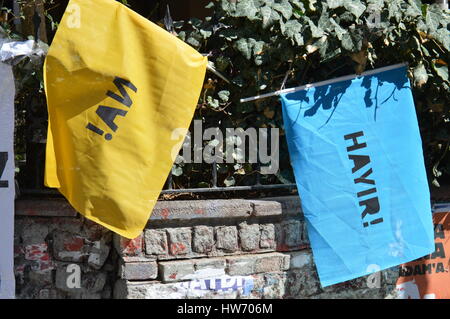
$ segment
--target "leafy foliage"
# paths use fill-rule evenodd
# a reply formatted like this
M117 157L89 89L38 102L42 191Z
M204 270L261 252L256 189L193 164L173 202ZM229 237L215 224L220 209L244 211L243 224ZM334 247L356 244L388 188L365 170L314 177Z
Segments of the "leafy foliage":
M224 134L226 127L265 127L282 128L281 107L276 97L247 103L240 103L238 99L279 90L282 86L291 87L323 80L401 62L409 62L409 75L414 88L414 95L430 179L436 185L450 176L450 82L448 72L450 38L449 34L450 20L449 11L444 11L437 6L424 4L418 0L234 0L217 0L208 4L213 15L203 20L196 19L174 22L173 26L179 37L201 52L207 54L211 65L230 82L208 72L194 118L203 122L203 129L219 126ZM45 132L38 132L26 123L26 116L30 117L30 105L39 112L45 113L41 65L24 62L15 67L16 77L21 84L17 94L18 117L16 125L19 131L30 129L26 136L27 140L45 140ZM173 168L174 187L211 187L211 164L192 164L178 163ZM253 184L257 181L257 166L245 163L217 164L218 186L227 186ZM286 144L282 136L280 148L280 170L278 174L263 176L261 182L274 183L291 183L293 179ZM9 9L1 8L0 25L9 38L24 39L11 31L12 17ZM25 141L19 138L24 134L16 134L18 155L23 152ZM44 12L54 32L58 24L49 13ZM232 153L233 158L245 159L246 154ZM215 141L204 141L213 147ZM8 19L2 19L6 10ZM47 4L55 0L45 0ZM119 0L127 5L126 0Z
M433 184L438 185L438 180L450 175L450 82L448 72L450 41L450 14L435 5L427 5L418 0L403 1L399 0L328 0L324 1L302 0L220 0L209 3L214 15L202 21L195 19L176 26L178 36L201 52L208 53L211 65L229 79L231 84L208 74L195 117L208 126L233 127L282 127L281 108L275 97L242 104L238 99L278 90L287 76L286 87L297 86L401 62L407 62L419 120L428 171ZM222 182L228 184L232 176L238 184L249 182L255 168L250 165L241 166L220 164L218 172ZM193 165L182 166L184 173L175 179L179 185L195 187L195 183L209 182L210 176L206 167L199 170L200 176L193 178ZM285 141L281 141L281 170L276 177L270 176L264 178L270 182L293 182Z

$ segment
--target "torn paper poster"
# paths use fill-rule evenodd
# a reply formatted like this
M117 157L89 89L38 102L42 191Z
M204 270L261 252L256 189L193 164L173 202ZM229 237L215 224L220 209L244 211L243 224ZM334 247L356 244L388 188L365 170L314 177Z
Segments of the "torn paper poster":
M254 286L254 278L251 276L231 276L223 274L224 275L218 276L194 279L193 280L177 283L176 286L179 290L186 290L186 295L189 297L195 297L199 298L214 294L222 296L235 292L242 296L249 296Z
M399 276L396 287L397 294L397 298L402 299L450 299L450 206L447 206L447 211L433 212L433 218L434 224L435 248L434 252L411 262L401 265L399 269Z
M424 163L422 146L410 84L406 74L406 66L400 65L370 72L365 75L341 78L317 85L311 84L304 90L281 95L284 123L290 156L305 216L314 258L322 286L328 286L358 277L407 262L431 253L434 249L434 244L430 197Z
M15 281L13 267L13 261L14 255L13 251L14 233L14 203L15 193L14 170L14 160L13 145L14 141L13 137L14 129L14 96L15 92L13 75L11 66L0 62L0 160L0 256L0 299L10 298L14 298L15 294Z

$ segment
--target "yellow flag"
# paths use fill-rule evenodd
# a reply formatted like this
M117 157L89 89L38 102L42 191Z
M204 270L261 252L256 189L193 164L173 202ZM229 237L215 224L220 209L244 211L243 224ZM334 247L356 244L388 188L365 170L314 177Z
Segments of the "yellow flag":
M62 19L45 61L44 75L49 117L49 128L47 144L45 185L58 188L76 210L88 218L128 238L136 238L145 226L173 163L172 153L178 153L183 136L178 141L171 138L175 129L187 130L191 122L203 82L208 60L182 41L116 1L110 0L71 0Z

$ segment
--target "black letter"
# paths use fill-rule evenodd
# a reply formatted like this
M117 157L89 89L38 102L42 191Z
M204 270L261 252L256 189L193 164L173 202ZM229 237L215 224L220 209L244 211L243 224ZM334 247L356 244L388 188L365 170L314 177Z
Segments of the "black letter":
M357 137L361 136L365 136L364 135L363 131L362 131L351 134L345 135L344 138L345 140L352 139L353 141L353 145L349 147L347 147L347 151L349 152L354 150L363 148L367 147L367 144L365 143L359 144L357 140Z
M361 206L366 206L362 214L362 219L368 214L372 215L378 213L380 209L379 200L378 202L378 197L374 197L363 201L360 201L359 204Z
M130 82L126 80L119 77L116 77L113 82L119 90L123 97L123 98L120 96L108 90L106 94L108 96L123 104L128 107L132 106L132 101L130 97L125 89L123 85L124 85L128 87L135 92L137 92L137 88Z
M349 159L353 161L354 162L354 166L352 169L352 173L354 173L369 163L370 163L370 157L365 155L348 155Z
M427 274L425 273L431 274L432 272L431 264L423 264L422 267L423 268L422 271L423 274Z
M354 182L355 184L360 183L364 183L368 184L375 185L375 181L370 179L365 179L373 172L371 167L369 170L364 173L361 177L354 179Z
M414 272L413 275L422 275L425 273L422 273L422 269L421 269L420 265L416 265L414 268Z
M114 122L116 115L125 116L128 112L120 109L100 105L97 110L96 112L101 119L111 128L114 132L116 131L118 127L117 126Z
M377 189L375 188L370 188L370 189L363 191L357 193L357 196L360 197L368 195L376 192Z
M8 152L0 152L0 179L3 174L4 170L5 170L8 158ZM8 188L9 184L8 185L8 180L0 180L0 188Z
M442 243L435 243L435 252L432 253L431 258L431 259L438 258L445 258L445 252L444 247Z
M443 228L443 224L436 224L434 229L435 231L435 238L445 239L444 229Z
M436 268L436 273L443 272L445 272L445 267L444 269L443 263L439 262L441 263L437 263Z
M413 271L412 266L405 266L403 269L403 276L408 276L412 275Z

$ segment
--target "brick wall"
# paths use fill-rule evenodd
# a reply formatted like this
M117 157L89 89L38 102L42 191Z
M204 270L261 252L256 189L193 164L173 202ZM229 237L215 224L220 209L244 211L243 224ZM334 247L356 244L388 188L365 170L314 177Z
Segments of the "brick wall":
M125 239L76 214L64 200L24 200L16 202L15 259L17 284L17 298L284 298L394 298L397 269L386 270L370 278L364 277L322 289L319 284L297 196L257 200L230 199L226 200L159 201L144 232L138 237L132 240ZM80 288L68 284L73 278L72 265L76 265L80 271ZM378 288L369 288L371 282L376 284L379 279Z

